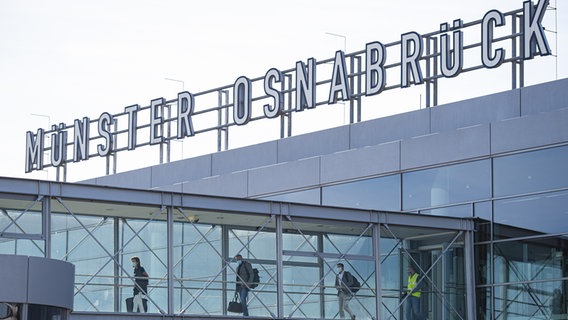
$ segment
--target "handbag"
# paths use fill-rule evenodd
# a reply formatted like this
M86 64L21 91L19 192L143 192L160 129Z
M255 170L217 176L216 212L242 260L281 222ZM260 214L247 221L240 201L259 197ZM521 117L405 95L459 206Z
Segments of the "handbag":
M227 310L228 312L237 313L242 313L243 311L241 302L238 300L240 300L236 291L232 301L229 302Z

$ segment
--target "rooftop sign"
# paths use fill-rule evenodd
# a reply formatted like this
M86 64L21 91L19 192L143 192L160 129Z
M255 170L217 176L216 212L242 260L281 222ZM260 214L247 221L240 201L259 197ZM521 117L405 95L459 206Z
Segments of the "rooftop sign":
M525 1L522 8L505 14L497 10L489 10L481 20L464 24L460 18L452 23L441 23L439 31L421 35L414 31L402 34L399 41L386 44L376 41L368 43L362 50L348 54L338 50L332 58L318 62L313 58L296 62L295 67L288 70L269 69L263 77L252 79L242 76L237 78L233 84L195 94L185 91L178 93L177 98L168 101L164 97L151 100L149 106L143 107L137 104L125 107L124 112L118 114L102 113L95 121L88 118L76 119L72 125L61 124L52 126L48 131L41 129L26 132L26 154L25 173L50 167L64 168L67 163L84 161L94 157L115 157L118 153L149 145L159 145L162 153L164 146L168 151L171 141L190 137L207 132L217 132L219 152L224 137L227 150L228 131L231 126L243 126L254 120L281 118L281 137L285 136L286 120L289 136L291 132L291 113L348 100L353 111L355 103L360 110L361 98L376 95L387 90L405 88L412 85L433 84L440 78L452 78L466 72L484 68L496 68L505 63L518 63L538 55L550 55L551 51L542 24L549 0L539 0L535 6L531 1ZM477 28L478 39L465 45L465 28ZM473 53L472 61L465 61L465 50ZM387 48L400 54L387 57ZM497 30L508 34L500 37L493 36ZM111 162L107 160L107 175Z

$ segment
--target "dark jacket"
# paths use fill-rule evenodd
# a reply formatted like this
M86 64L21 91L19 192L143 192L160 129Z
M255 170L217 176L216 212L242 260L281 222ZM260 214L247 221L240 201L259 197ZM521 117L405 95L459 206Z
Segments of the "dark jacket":
M252 266L248 261L243 260L242 259L237 268L236 285L238 290L242 285L242 282L245 282L248 288L253 280L254 274Z
M136 283L133 290L134 296L138 294L141 288L141 290L143 294L147 294L148 279L148 275L145 270L142 266L139 266L134 269L135 284Z
M350 293L350 288L353 286L354 282L353 277L348 271L344 271L342 277L341 284L337 276L336 275L335 286L338 290L338 294L341 292Z

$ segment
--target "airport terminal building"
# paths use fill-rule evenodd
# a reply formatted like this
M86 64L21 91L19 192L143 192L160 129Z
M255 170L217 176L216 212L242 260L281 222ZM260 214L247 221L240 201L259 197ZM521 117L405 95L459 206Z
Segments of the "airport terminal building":
M0 293L4 315L17 306L19 319L227 319L243 317L226 310L234 295L237 264L233 257L239 253L260 272L259 286L249 292L248 305L251 318L274 319L341 319L335 282L339 262L361 282L361 288L348 303L358 319L406 319L409 264L419 270L420 307L427 319L562 319L568 317L568 78L526 87L519 83L511 90L442 105L431 95L432 106L382 118L361 120L361 100L369 91L395 88L380 83L390 72L382 61L382 44L370 43L365 50L347 55L339 51L331 61L297 63L297 68L280 72L271 68L263 79L238 78L234 85L210 91L219 96L217 123L206 130L198 128L198 96L183 91L174 101L152 100L148 108L128 108L123 115L130 127L115 127L114 133L127 135L123 148L107 134L114 117L104 113L98 121L100 136L95 138L91 153L79 143L51 138L51 164L54 168L93 154L109 158L106 167L112 169L115 154L134 150L138 143L167 147L170 124L174 135L191 137L209 130L219 135L219 152L122 172L114 172L78 183L0 178L0 263L23 256L46 261L18 261L23 265L46 263L45 270L74 267L73 294L54 300L52 289L16 297ZM317 107L321 98L314 90L327 87L325 102L336 103L339 97L351 105L352 116L349 124L301 135L285 134L294 113ZM258 110L281 122L282 138L234 149L221 148L229 128L260 120ZM435 86L436 80L462 68L427 65L428 60L443 56L442 50L425 53L416 66L404 55L392 66L398 73L406 62L411 83ZM133 272L130 260L136 255L149 275L146 314L128 312L125 301L133 295ZM26 170L42 169L43 143L36 142L45 132L30 134ZM136 112L143 109L150 114L150 121L131 131ZM493 11L474 24L498 26L501 16ZM333 63L329 81L315 81L315 68L328 68ZM194 114L194 119L169 116L166 106L177 104L182 115ZM539 5L503 15L516 19ZM150 141L137 142L135 131L149 133ZM415 41L417 34L410 33L394 46ZM417 66L443 70L422 76ZM255 81L266 85L262 96L251 95L259 87ZM497 50L482 65L499 61ZM81 131L80 121L68 129ZM506 41L523 37L514 32ZM257 110L247 103L262 102ZM536 43L542 55L547 49ZM232 91L233 101L225 100Z

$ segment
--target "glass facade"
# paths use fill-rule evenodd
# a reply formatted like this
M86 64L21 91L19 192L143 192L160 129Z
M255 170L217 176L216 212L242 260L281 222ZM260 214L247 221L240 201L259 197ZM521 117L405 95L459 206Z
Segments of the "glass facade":
M320 204L351 208L356 207L379 210L399 210L434 216L461 217L477 217L477 230L475 238L477 319L557 319L568 318L568 173L565 167L568 162L568 146L558 146L474 161L399 173L383 177L372 178L321 187L322 198ZM397 281L389 277L382 282L393 282L388 290L396 293ZM294 192L286 193L287 200L301 202Z
M179 199L190 195L148 193L132 200L128 191L118 189L116 197L107 196L104 188L80 197L14 191L7 187L0 191L0 253L51 257L73 263L76 267L74 312L125 313L127 299L133 296L133 270L129 259L138 256L150 279L146 296L148 313L161 315L228 316L227 304L234 297L237 265L234 256L239 253L260 272L260 285L249 292L248 305L251 317L337 319L341 317L336 283L338 262L358 279L362 286L349 304L358 319L404 319L408 301L408 265L418 268L421 285L420 309L431 319L468 319L473 312L478 319L545 319L566 317L568 281L568 178L562 164L568 163L568 146L560 146L462 163L458 163L271 196L267 201L227 199L210 197ZM389 213L377 210L401 210L407 213ZM293 203L278 203L284 199Z
M64 195L32 197L23 201L12 194L0 193L0 204L7 219L15 223L4 223L4 229L22 229L16 240L5 237L1 238L3 244L35 237L43 238L37 248L23 252L47 252L46 256L73 263L75 271L74 313L116 314L129 312L125 301L133 296L134 279L131 257L137 256L150 277L145 297L149 314L165 316L243 316L227 312L227 306L235 294L237 263L233 257L239 253L259 271L260 284L250 291L247 299L250 316L274 318L340 319L337 280L339 262L359 281L360 286L348 304L359 319L393 318L402 320L407 300L403 294L408 289L407 266L413 263L419 270L423 296L421 305L425 312L436 318L445 317L467 318L467 304L473 309L473 300L467 301L467 287L475 289L465 276L466 252L473 253L473 221L464 224L463 220L443 217L430 217L418 225L408 223L407 214L379 212L284 203L175 195L189 199L163 203L164 193L139 191L144 195L129 200L130 191L117 189L113 199L98 198L97 191L104 195L105 188L92 187L94 191L85 192L84 200ZM35 306L28 311L39 319L57 317L56 310L45 306ZM5 245L2 253L19 254L15 245ZM204 203L200 208L180 203ZM38 229L25 224L38 223L44 227ZM157 195L153 202L147 195Z

